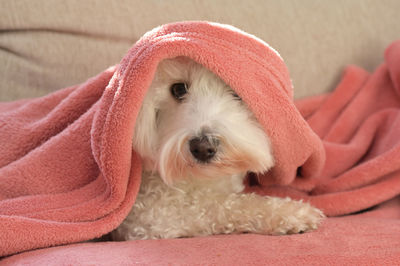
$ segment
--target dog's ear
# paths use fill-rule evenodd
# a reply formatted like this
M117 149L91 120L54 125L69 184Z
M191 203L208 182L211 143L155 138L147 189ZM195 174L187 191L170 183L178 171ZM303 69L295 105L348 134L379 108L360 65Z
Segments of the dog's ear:
M157 130L157 115L159 111L155 102L150 99L152 97L145 97L143 104L136 120L134 133L133 140L133 147L136 152L144 159L146 165L149 166L148 164L154 161L156 149L157 142L157 138L156 134Z

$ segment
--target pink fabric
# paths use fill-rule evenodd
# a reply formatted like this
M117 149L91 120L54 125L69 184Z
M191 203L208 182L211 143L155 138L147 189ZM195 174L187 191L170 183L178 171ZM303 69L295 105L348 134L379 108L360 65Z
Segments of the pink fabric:
M265 194L289 196L306 199L330 216L347 214L379 204L400 194L400 150L398 145L400 132L399 99L400 77L400 42L396 42L386 51L384 64L371 75L358 68L350 67L336 91L329 95L320 96L297 102L297 108L292 100L292 87L286 67L277 53L262 41L232 27L204 22L186 22L166 25L149 32L133 46L118 66L111 68L82 84L61 90L45 97L0 104L0 256L37 248L77 242L101 236L116 227L127 214L135 199L140 183L141 164L139 157L130 149L135 120L145 94L160 60L177 56L188 56L214 71L234 89L250 107L271 139L276 165L267 175L259 177L260 186L249 186L247 190ZM336 232L332 237L339 237L342 231L362 236L366 231L381 232L379 224L383 223L399 239L399 232L391 223L399 224L397 220L374 218L361 230L359 220L350 218L330 218L319 233ZM127 242L115 244L89 244L67 247L64 251L73 253L85 246L90 254L91 245L95 245L103 249L147 245L156 249L161 242L176 248L190 249L187 245L209 240L197 239ZM275 243L288 243L303 236L277 238L258 236L209 237L215 245L230 245L232 239L239 239L234 245L239 248L242 240L249 245L254 240L269 246ZM398 243L395 238L388 237L387 243ZM318 233L304 235L307 239ZM82 257L89 254L83 248ZM338 224L340 229L330 229Z
M400 42L399 40L386 49L385 56L385 62L371 74L353 65L347 68L340 83L334 92L329 95L322 95L297 101L296 105L310 126L322 141L326 155L326 159L322 171L310 178L303 166L298 177L291 176L287 186L277 186L269 173L260 179L262 186L250 190L265 194L284 196L288 195L294 198L305 199L321 209L329 216L337 216L359 211L400 195Z
M384 204L375 210L358 215L327 219L317 231L299 235L279 236L268 236L248 234L181 239L144 240L121 242L87 243L70 245L27 252L0 261L0 265L104 265L230 265L383 265L400 265L400 214L399 209L400 197Z

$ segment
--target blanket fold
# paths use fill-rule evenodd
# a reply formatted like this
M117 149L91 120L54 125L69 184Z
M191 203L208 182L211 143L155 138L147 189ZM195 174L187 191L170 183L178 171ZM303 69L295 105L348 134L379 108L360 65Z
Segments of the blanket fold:
M261 40L230 26L204 22L181 22L161 26L145 34L129 51L117 66L108 69L84 83L60 90L44 97L0 104L0 256L37 248L88 240L109 232L120 224L133 204L140 185L141 171L140 157L132 150L132 137L136 118L157 66L161 60L186 55L213 71L235 90L252 111L271 140L276 165L266 174L258 177L259 186L248 186L247 190L269 195L288 196L309 201L330 216L349 214L373 206L400 194L400 96L400 42L396 42L386 50L384 62L372 75L356 67L349 67L337 89L333 93L293 102L293 89L286 66L278 53Z
M269 195L286 196L306 200L323 210L329 216L345 215L368 208L394 197L400 193L400 109L399 76L400 40L387 47L385 54L385 62L371 74L355 66L351 66L346 69L342 80L334 92L328 95L323 95L297 101L296 106L303 115L308 124L321 140L324 146L326 161L323 169L315 179L303 179L300 174L289 186L272 186L269 181L265 182L263 187L249 190Z

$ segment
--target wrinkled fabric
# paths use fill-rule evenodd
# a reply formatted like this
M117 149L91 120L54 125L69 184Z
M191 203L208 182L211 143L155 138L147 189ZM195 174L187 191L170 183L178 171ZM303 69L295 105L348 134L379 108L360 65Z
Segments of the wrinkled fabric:
M119 64L106 70L82 84L63 89L44 97L0 104L0 256L38 248L83 241L101 236L117 227L128 213L135 200L140 185L141 173L140 157L132 150L133 128L146 91L150 84L160 60L186 55L213 71L233 88L254 113L260 124L271 139L276 164L266 175L258 176L259 186L248 186L248 191L303 199L322 209L329 216L348 214L376 205L399 194L399 150L397 145L400 127L398 116L399 101L399 43L395 43L387 49L385 62L373 75L354 67L348 69L339 87L331 94L294 103L292 86L286 66L278 53L261 40L230 26L204 22L183 22L161 26L149 32L131 48Z

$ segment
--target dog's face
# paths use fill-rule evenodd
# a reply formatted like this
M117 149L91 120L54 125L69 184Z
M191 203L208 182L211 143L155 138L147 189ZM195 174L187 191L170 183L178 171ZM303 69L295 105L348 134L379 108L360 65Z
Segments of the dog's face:
M166 183L170 184L176 179L188 177L200 178L205 177L221 177L235 175L249 171L259 173L265 172L273 166L273 158L268 138L244 103L236 93L217 76L199 64L185 57L180 57L173 59L168 59L161 62L158 67L153 81L148 91L137 119L133 141L134 149L141 155L144 160L147 170L157 171Z

